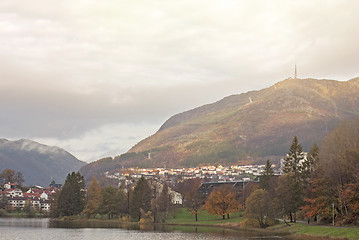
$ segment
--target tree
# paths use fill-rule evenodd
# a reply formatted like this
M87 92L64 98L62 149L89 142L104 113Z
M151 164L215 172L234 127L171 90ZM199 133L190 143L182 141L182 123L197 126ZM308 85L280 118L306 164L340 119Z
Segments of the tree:
M284 159L284 163L283 170L284 173L293 173L297 176L301 173L302 169L302 165L301 165L304 160L304 154L302 150L302 146L298 143L298 140L296 136L295 136L292 142L291 146L287 155Z
M0 209L5 209L7 207L8 203L8 199L5 194L1 194L0 197Z
M335 202L333 202L337 208L338 216L347 219L352 219L352 205L350 204L351 194L347 191L349 186L351 190L356 188L354 186L357 181L357 177L356 176L359 170L359 118L349 122L344 122L336 128L331 131L323 140L321 145L321 149L319 153L319 160L320 158L319 166L323 171L324 177L328 182L331 190L331 194L335 197Z
M169 189L167 183L163 183L163 184L155 180L151 181L152 194L151 205L151 212L153 220L154 223L163 222L167 219L169 210L171 205L171 197L169 193Z
M73 172L70 174L68 174L63 187L60 193L58 200L58 210L60 216L68 216L80 214L83 210L85 205L84 198L84 189L85 185L83 176L78 172Z
M50 211L50 217L55 218L59 217L60 215L60 213L58 205L59 201L60 191L56 192L55 193L50 195L49 198L50 196L50 202L51 206Z
M321 168L317 168L313 173L306 192L306 196L304 200L305 204L301 208L304 212L306 217L309 218L313 218L317 221L320 216L322 219L330 219L332 214L332 205L335 201L335 195L332 190L327 180L324 176Z
M98 209L101 199L101 189L95 177L93 177L92 181L91 181L89 189L87 190L85 202L86 202L86 206L83 212L81 213L85 214L89 219L91 216L91 215L95 214L97 209Z
M174 185L174 190L178 192L182 195L182 206L184 206L186 196L188 192L189 191L187 190L192 188L194 183L200 181L199 179L185 179L187 180L180 181L179 180L175 186ZM179 176L180 180L182 177L183 176Z
M287 175L280 179L282 180L278 183L279 191L278 197L283 206L286 206L288 212L292 221L296 222L296 213L299 209L299 208L303 203L305 183L306 183L305 164L303 164L305 160L304 154L302 150L302 146L298 142L296 135L292 142L291 146L287 155L284 160L283 172ZM283 202L284 198L287 203Z
M314 144L311 149L307 155L307 157L305 161L304 162L304 171L306 171L307 176L308 176L315 171L315 170L318 166L319 162L319 148L317 144Z
M27 199L23 208L24 212L28 214L33 210L33 208L32 203L30 199Z
M245 205L246 201L248 198L252 193L253 192L260 187L258 183L252 182L248 182L245 187L240 194L240 200L242 204L243 208L244 210L246 206Z
M272 184L274 173L274 171L271 164L269 160L267 160L266 163L265 168L262 174L260 184L262 189L269 191L270 188Z
M140 221L141 217L141 210L146 213L150 211L151 205L151 197L152 199L151 189L149 185L147 180L142 176L137 183L134 189L132 196L131 207L130 205L131 212L130 210L131 217Z
M198 190L200 186L200 182L199 180L190 181L192 182L192 184L187 191L185 199L185 206L191 214L195 217L195 220L197 223L198 219L198 214L199 214L204 203L204 198L202 193Z
M279 177L277 186L276 191L277 196L275 200L278 212L280 212L284 215L289 215L291 222L296 222L296 213L303 204L304 197L303 188L301 187L293 173L288 173Z
M269 221L268 216L270 216L267 211L271 208L268 205L268 192L262 189L256 189L248 198L246 201L246 208L244 212L244 216L248 218L256 221L260 227L264 228L268 226L269 226Z
M107 214L109 219L112 219L116 214L117 216L120 212L120 205L124 203L125 201L125 197L122 191L121 192L117 189L111 186L102 189L101 194L101 203L100 201L98 212L103 214Z
M235 193L233 186L224 185L220 187L219 187L211 192L205 205L205 208L210 214L215 215L221 215L223 219L225 219L226 214L229 219L229 215L239 210L241 204L237 201L236 196L236 191Z
M123 189L119 189L117 192L117 199L119 207L119 211L120 217L124 217L122 216L125 215L129 213L127 204L128 204L127 194Z
M4 169L0 174L0 181L2 181L2 183L6 183L8 182L13 183L17 183L21 185L24 181L24 178L22 173L18 171L16 171L12 169Z
M160 196L160 211L163 212L168 212L170 207L171 201L171 197L169 193L169 189L167 183L164 183L162 189Z

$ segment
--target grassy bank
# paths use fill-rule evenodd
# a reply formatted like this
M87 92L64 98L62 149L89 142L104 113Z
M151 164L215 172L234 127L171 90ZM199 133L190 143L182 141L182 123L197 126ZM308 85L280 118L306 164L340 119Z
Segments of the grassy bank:
M292 235L301 236L301 239L305 239L305 236L313 236L324 239L328 239L329 237L335 239L359 239L359 228L355 227L338 227L315 225L311 225L300 223L291 224L291 226L287 226L287 225L283 223L270 227L266 229L245 229L239 227L240 222L244 219L241 215L241 212L231 215L229 219L223 220L221 216L214 216L209 214L205 211L201 212L198 217L198 221L196 222L194 217L185 209L181 208L183 209L178 209L175 215L175 218L172 217L166 222L170 224L208 226L223 227L236 229L246 231L253 231L265 233L271 233L281 235Z
M175 214L171 215L168 220L167 223L174 224L181 224L202 225L219 225L229 223L238 223L242 220L241 213L241 212L230 215L230 219L226 219L224 220L223 221L222 216L216 215L211 215L206 211L202 211L198 216L198 220L196 223L195 218L195 217L190 214L186 209L182 208L176 210Z
M17 211L13 212L8 212L4 210L0 209L0 217L9 218L39 218L48 217L47 215L38 213L39 212L31 212L27 213L22 211L20 212Z
M355 227L337 227L327 226L315 225L311 225L300 223L291 223L289 227L283 223L269 228L268 229L269 231L290 232L288 233L299 235L306 235L322 237L328 238L341 239L359 239L359 228Z
M300 223L291 223L289 227L283 223L264 229L240 228L240 223L243 219L241 212L230 215L230 219L223 220L222 216L214 215L210 215L207 211L202 211L198 216L198 221L196 222L194 217L184 208L180 208L173 214L169 215L169 218L166 223L154 224L158 227L154 227L154 225L148 224L148 226L140 226L136 222L126 223L120 223L119 219L113 219L109 220L104 218L90 219L89 220L82 216L75 216L63 218L64 221L87 222L87 224L102 222L103 223L113 223L115 227L119 224L122 226L128 224L134 227L133 229L141 229L145 227L149 229L154 228L158 229L162 226L171 226L176 230L191 231L191 226L200 226L199 231L207 231L207 228L213 231L213 227L220 229L224 228L243 231L251 231L265 234L290 236L294 239L306 239L310 236L314 236L317 239L326 239L330 238L335 239L359 239L359 228L353 227L336 227L315 225L311 225Z

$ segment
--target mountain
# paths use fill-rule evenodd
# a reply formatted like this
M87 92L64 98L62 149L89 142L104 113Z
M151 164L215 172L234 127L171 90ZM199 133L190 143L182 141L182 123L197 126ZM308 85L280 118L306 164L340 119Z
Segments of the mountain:
M73 171L77 171L87 163L80 161L75 157L66 151L58 147L51 147L29 140L24 139L16 141L11 141L4 139L0 139L0 171L7 168L22 172L24 176L25 181L24 185L35 185L48 186L52 180L58 183L63 183L68 173Z
M345 82L330 80L302 79L287 79L265 89L229 96L217 102L199 107L173 116L165 122L155 134L141 141L126 153L112 159L111 158L92 163L82 168L81 172L94 174L118 168L135 166L144 167L165 167L196 166L202 164L235 164L262 163L267 159L277 161L287 153L294 136L297 136L305 151L309 150L314 143L319 144L325 135L342 121L351 119L359 115L359 77Z
M359 77L345 82L330 80L302 79L287 79L265 89L227 97L217 102L199 107L173 116L162 125L157 133L141 141L125 154L115 159L119 165L130 166L192 166L215 163L219 164L250 163L267 159L277 159L286 154L294 136L298 137L305 150L309 150L314 143L319 143L326 133L343 120L350 119L359 115Z

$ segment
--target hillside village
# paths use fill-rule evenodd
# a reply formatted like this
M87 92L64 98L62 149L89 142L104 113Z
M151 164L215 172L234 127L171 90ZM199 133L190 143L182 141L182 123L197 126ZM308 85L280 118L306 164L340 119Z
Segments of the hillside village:
M50 201L50 197L61 189L61 184L52 184L48 187L44 187L38 186L31 187L24 192L18 183L12 183L8 182L3 185L0 189L0 201L6 208L10 210L23 209L27 205L33 209L35 209L41 212L49 212L51 205Z
M244 181L250 181L261 175L264 171L265 165L241 165L221 166L210 165L208 166L203 166L191 168L125 168L121 170L109 171L104 174L108 178L120 180L120 184L123 180L124 181L128 182L132 180L141 178L142 176L148 179L166 180L174 184L179 180L194 179L192 178L206 179L207 182L212 181L214 182L219 181L221 182L226 181L228 182L241 180ZM280 174L280 171L275 164L272 164L272 168L276 170L276 174Z
M263 173L265 165L247 165L217 166L211 165L209 166L202 166L194 168L178 168L174 169L160 168L128 168L111 172L106 172L105 176L111 179L115 179L119 181L119 187L123 186L128 187L134 187L137 182L142 176L147 179L152 181L152 183L156 185L159 190L162 188L164 182L167 182L170 186L174 186L179 182L190 179L201 179L201 182L205 183L201 188L208 193L207 184L216 185L226 183L232 184L241 183L246 184L254 180ZM33 208L41 212L49 212L51 206L50 199L52 195L61 190L61 184L52 184L48 187L37 186L31 187L27 190L23 191L18 183L13 183L7 182L0 189L0 201L9 209L15 210L24 208L27 203ZM182 204L183 196L178 192L170 188L170 192L173 204ZM273 169L276 169L276 165L272 164ZM278 175L279 170L275 170Z

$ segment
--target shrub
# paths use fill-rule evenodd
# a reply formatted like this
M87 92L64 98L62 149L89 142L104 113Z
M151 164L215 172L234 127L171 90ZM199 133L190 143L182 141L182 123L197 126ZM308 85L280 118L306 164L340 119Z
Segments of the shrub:
M8 215L8 214L5 210L1 209L0 210L0 217L7 217Z

